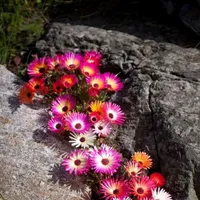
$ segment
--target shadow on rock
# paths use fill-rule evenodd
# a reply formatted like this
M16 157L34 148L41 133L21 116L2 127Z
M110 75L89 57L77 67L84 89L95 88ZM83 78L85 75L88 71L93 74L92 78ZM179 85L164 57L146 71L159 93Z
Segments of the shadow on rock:
M20 109L20 105L21 105L19 101L18 96L15 94L8 97L8 99L9 107L11 111L12 114L18 110L19 107Z
M48 122L49 121L51 117L48 111L49 110L44 109L46 110L41 110L43 111L38 114L38 119L37 120L38 124L40 124L42 128L46 128L47 130Z
M84 192L84 197L86 194L86 196L90 194L87 194L87 185L85 184L83 184L83 179L87 177L81 176L75 176L70 174L65 171L63 166L58 164L55 164L49 171L49 175L52 177L48 180L55 184L57 183L62 186L65 185L67 185L70 189L75 191L78 192ZM86 178L85 181L86 183Z
M33 131L33 136L32 136L35 142L40 143L42 143L47 146L52 150L57 153L60 157L65 157L68 153L72 151L72 147L70 145L68 141L68 136L64 134L59 135L55 134L52 133L45 129L40 128L42 129L37 129Z

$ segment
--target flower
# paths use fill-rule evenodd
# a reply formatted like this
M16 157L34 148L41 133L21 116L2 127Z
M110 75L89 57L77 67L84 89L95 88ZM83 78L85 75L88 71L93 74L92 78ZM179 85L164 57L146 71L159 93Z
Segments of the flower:
M58 80L54 82L53 85L53 90L58 93L60 93L64 90L64 86L63 85L60 81L61 80Z
M88 130L89 132L90 126L91 125L86 114L82 113L74 112L75 113L70 113L66 118L67 123L68 121L69 126L69 130L76 133L80 133L85 134Z
M95 148L90 152L90 162L92 167L96 173L101 173L109 175L111 175L116 172L119 167L122 160L121 159L121 155L114 149L113 148L106 145L100 145L102 146L98 148L99 149Z
M29 84L25 84L22 88L20 88L18 96L20 103L28 104L32 103L34 95L34 91L30 86Z
M139 163L139 164L143 169L147 169L151 168L152 164L152 160L149 155L144 152L135 152L132 158L133 160L134 161L138 163Z
M98 112L92 112L89 114L89 118L92 123L95 123L101 119L101 117Z
M98 67L100 65L101 57L102 57L100 52L93 51L89 51L85 53L84 60L85 62L93 64Z
M74 70L78 68L79 68L80 65L83 58L82 57L80 54L70 53L72 52L68 52L62 56L62 58L61 62L63 67L68 69L69 70Z
M119 78L114 74L112 73L108 72L103 74L105 78L107 86L107 89L111 91L118 91L122 89L123 88L123 84Z
M87 77L91 76L95 76L94 75L99 73L99 69L93 64L89 64L91 63L84 62L80 67L81 72Z
M52 104L51 110L53 114L58 115L64 115L70 111L74 109L76 102L74 98L70 95L63 95L61 96L60 96L53 101Z
M44 90L45 86L45 79L43 78L38 77L34 78L31 78L28 83L30 87L31 87L33 91L38 92L42 92Z
M88 95L91 97L97 97L99 93L99 90L98 90L94 88L89 88L88 91Z
M165 179L163 175L161 173L155 172L150 175L150 179L152 179L155 183L157 187L163 187L165 183Z
M171 195L162 188L156 188L152 190L152 200L172 200L172 199Z
M127 197L125 198L120 199L122 198L114 198L111 200L133 200L129 197Z
M104 103L100 101L94 101L90 103L89 107L91 112L96 112L100 115L101 115L103 111L102 107Z
M96 75L95 75L87 78L86 80L89 85L93 88L98 89L96 90L101 90L105 88L106 88L106 82L104 76L100 74Z
M94 143L96 139L96 135L94 134L90 131L84 134L80 134L82 133L79 134L71 133L70 134L69 138L72 139L68 142L70 142L72 146L85 148L89 148L90 146L94 146Z
M40 77L44 75L48 70L48 67L45 61L46 58L44 57L45 58L41 58L37 59L30 63L27 70L29 75L32 77Z
M61 84L66 88L70 88L75 85L78 81L78 80L74 74L68 74L70 75L67 74L63 76L62 76L60 80Z
M94 124L93 133L97 134L100 138L100 136L104 137L107 137L111 131L112 129L111 124L105 121L101 120L99 121Z
M52 117L49 121L48 124L48 128L51 132L58 133L62 133L64 131L65 127L65 122L63 118L58 116L54 116L56 117Z
M128 191L127 182L125 180L116 178L117 179L111 178L106 178L108 179L104 179L100 184L100 193L103 194L103 198L105 198L107 200L119 199L120 200L127 199L128 195Z
M129 176L133 177L137 177L142 175L144 172L144 171L141 166L137 165L139 164L133 161L128 161L125 166L125 169Z
M46 63L50 70L59 70L57 69L61 68L61 63L62 55L56 54L58 55L55 55L52 59L51 57L47 58L46 59Z
M142 198L147 198L151 196L151 189L154 189L155 188L155 184L151 179L150 180L148 176L142 176L144 177L132 178L132 180L129 184L130 187L129 188L130 194L132 194L138 198L140 200L144 199Z
M105 102L102 107L103 111L103 117L111 123L113 124L117 124L119 125L123 124L125 120L125 116L123 112L121 110L120 106L114 103L109 102Z
M89 171L90 167L89 163L88 152L86 150L82 150L80 149L72 152L63 160L62 165L63 167L64 165L65 170L69 172L70 174L74 173L76 175L80 175L85 174Z

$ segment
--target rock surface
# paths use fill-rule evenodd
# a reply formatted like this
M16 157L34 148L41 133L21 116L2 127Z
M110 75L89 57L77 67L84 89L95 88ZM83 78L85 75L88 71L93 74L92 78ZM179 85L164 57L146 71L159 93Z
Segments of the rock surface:
M20 105L16 95L20 82L15 75L8 71L4 66L0 66L0 72L1 76L0 81L0 161L0 193L3 199L8 200L72 200L83 200L90 199L90 192L88 187L84 183L84 178L76 178L67 174L60 165L63 154L67 154L71 150L67 141L63 138L56 138L45 130L46 123L49 117L44 105L39 104L34 106L28 107L24 105Z
M142 40L131 35L119 32L84 26L59 23L53 23L44 39L35 44L41 55L53 55L57 52L74 51L82 51L94 49L102 52L103 56L103 65L102 70L111 71L118 73L125 83L125 87L123 91L112 96L112 100L120 104L126 114L126 124L118 130L117 140L125 157L129 159L132 153L137 150L143 150L152 155L154 162L154 169L162 172L167 179L166 188L172 195L174 200L196 200L200 199L200 98L200 53L197 49L184 48L168 43L160 43L150 40Z

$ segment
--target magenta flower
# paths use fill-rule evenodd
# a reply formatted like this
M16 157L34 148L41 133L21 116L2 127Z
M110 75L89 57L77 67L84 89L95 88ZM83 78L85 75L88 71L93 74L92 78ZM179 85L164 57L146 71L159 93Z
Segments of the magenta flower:
M125 169L128 174L128 176L133 177L138 177L145 174L145 171L144 170L137 162L133 161L128 161L125 166Z
M68 113L70 111L74 109L76 102L74 98L70 95L63 95L61 96L60 96L53 101L52 104L51 110L54 115L64 115Z
M87 78L87 84L88 84L93 88L98 90L102 90L102 89L106 88L106 84L105 77L103 75L99 74L92 76Z
M121 155L114 149L113 148L106 145L101 145L101 147L97 149L98 148L94 148L90 153L90 159L91 165L95 172L104 174L111 175L117 171L117 170L120 166L122 159L121 160Z
M85 62L93 64L98 67L99 66L101 61L101 57L102 57L100 52L93 51L89 51L85 53L84 60Z
M67 171L71 174L78 175L86 174L90 169L90 167L88 155L88 151L79 149L80 150L76 150L71 153L63 160L62 165L65 169Z
M132 178L131 182L129 184L130 194L132 194L138 198L139 199L150 198L151 196L151 190L153 190L156 186L154 182L147 176L141 176L143 177L133 178Z
M83 134L90 130L91 123L90 123L87 115L83 113L73 112L75 113L70 113L66 118L67 124L68 122L69 130L76 133L81 133Z
M117 124L120 125L124 123L125 117L125 116L120 107L120 106L114 103L109 102L105 102L102 107L103 111L103 115L104 119L108 120L109 122L113 124Z
M99 74L99 70L94 64L88 63L84 62L86 63L83 63L80 67L80 69L83 75L84 74L86 77L93 76L96 74Z
M48 70L48 67L46 63L46 62L45 58L46 60L45 56L44 58L40 58L35 60L29 64L27 71L28 71L29 76L34 77L40 77L44 75Z
M122 200L126 199L128 196L128 190L127 181L126 181L122 179L107 178L109 179L104 179L100 184L100 192L105 200L111 200L115 199Z
M57 70L61 68L61 65L62 55L58 55L60 54L57 55L52 58L50 57L46 58L46 63L50 70Z
M62 62L61 60L62 67L67 69L70 70L74 70L79 68L83 58L80 54L70 53L72 52L68 52L62 56Z
M111 91L118 91L122 89L123 88L123 84L119 78L117 77L118 76L112 73L108 72L103 74L105 78L107 86L107 89Z
M55 116L57 117L53 117L49 120L48 124L48 128L51 132L58 133L62 133L65 129L65 122L63 118L61 117Z

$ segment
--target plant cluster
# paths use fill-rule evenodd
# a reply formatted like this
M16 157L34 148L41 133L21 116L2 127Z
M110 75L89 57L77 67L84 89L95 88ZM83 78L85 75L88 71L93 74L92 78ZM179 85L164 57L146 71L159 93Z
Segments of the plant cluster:
M91 182L95 183L98 187L97 192L102 199L111 200L128 200L132 199L145 200L172 200L171 196L162 188L165 183L165 179L162 174L155 172L149 176L147 171L152 165L152 160L149 155L144 152L135 152L130 161L124 163L121 153L116 150L113 146L106 144L106 140L111 136L113 128L123 124L125 121L125 115L120 106L114 103L107 101L107 95L110 91L112 93L123 89L123 82L113 73L108 72L100 73L101 63L101 53L93 51L87 51L84 56L74 53L68 52L62 55L57 55L53 57L47 57L39 58L30 63L27 70L31 79L19 90L19 99L21 103L32 103L35 98L39 98L42 94L44 100L50 102L51 118L48 123L48 129L55 134L69 134L69 142L75 149L64 158L62 165L67 172L76 176L85 175L96 180Z
M25 49L34 41L40 38L44 31L43 27L46 22L46 18L44 16L45 8L46 6L41 2L34 0L1 0L0 5L0 28L1 26L0 33L0 64L4 64L8 61L10 57L16 56L16 54Z

